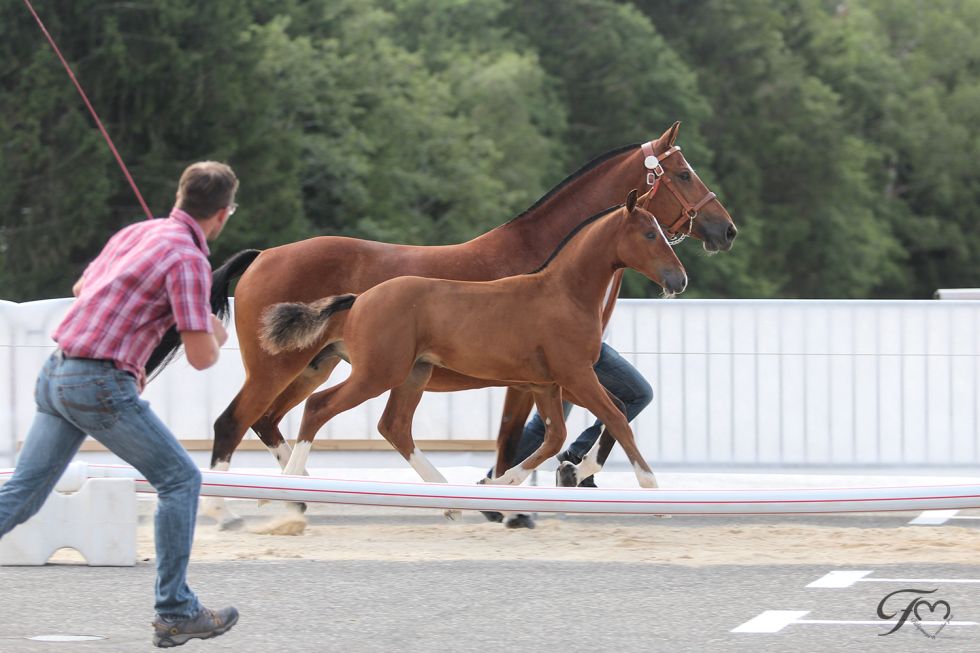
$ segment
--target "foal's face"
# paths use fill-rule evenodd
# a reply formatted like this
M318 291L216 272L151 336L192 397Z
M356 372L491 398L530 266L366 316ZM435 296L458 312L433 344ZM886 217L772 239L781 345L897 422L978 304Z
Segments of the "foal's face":
M663 288L666 295L671 296L683 292L687 284L687 275L683 265L666 239L660 225L650 212L638 206L635 189L630 194L623 209L626 213L618 248L620 259L629 267L643 274Z

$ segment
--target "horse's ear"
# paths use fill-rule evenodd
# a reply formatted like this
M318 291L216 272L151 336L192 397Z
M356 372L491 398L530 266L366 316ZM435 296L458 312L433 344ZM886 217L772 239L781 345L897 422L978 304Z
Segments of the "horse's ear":
M634 189L629 192L626 202L626 208L628 213L632 213L636 206L637 202L638 193L636 189Z
M680 121L676 121L671 127L666 130L658 140L662 143L664 150L674 146L681 123Z

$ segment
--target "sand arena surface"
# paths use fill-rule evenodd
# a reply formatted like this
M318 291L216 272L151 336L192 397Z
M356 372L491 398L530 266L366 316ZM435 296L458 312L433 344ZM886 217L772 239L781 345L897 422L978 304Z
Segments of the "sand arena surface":
M957 526L870 528L853 525L757 524L741 525L727 517L724 524L676 526L670 523L688 518L619 520L610 523L594 517L540 517L534 530L511 530L468 514L462 523L424 523L410 524L358 523L309 526L302 536L280 536L222 532L211 526L202 526L196 535L193 559L198 561L283 559L416 561L465 560L617 561L701 565L724 564L869 564L938 562L947 563L975 563L980 545L980 530ZM153 555L152 526L140 527L139 555L149 557Z
M980 549L980 511L960 511L960 515L976 514L978 521L952 521L940 526L908 526L908 522L920 513L881 513L841 515L744 517L734 516L676 517L668 519L640 516L564 515L540 514L535 529L512 530L486 521L478 512L465 512L461 523L448 522L438 510L313 504L308 511L311 523L301 536L263 535L250 532L283 511L275 502L258 508L256 501L237 500L228 505L247 519L244 531L220 531L209 519L200 519L191 561L277 560L282 559L404 561L499 560L647 562L698 566L721 564L806 564L975 563ZM847 487L973 483L977 479L958 477L861 477L781 475L713 475L661 474L662 487ZM138 532L138 550L141 561L154 558L152 513L154 500L143 498L140 503L141 521ZM604 487L636 487L629 474L602 473L598 480ZM53 561L68 562L81 559L73 551L59 551ZM388 480L414 480L411 471L387 472ZM446 475L452 483L474 476L473 469ZM346 478L370 477L363 469L344 472Z

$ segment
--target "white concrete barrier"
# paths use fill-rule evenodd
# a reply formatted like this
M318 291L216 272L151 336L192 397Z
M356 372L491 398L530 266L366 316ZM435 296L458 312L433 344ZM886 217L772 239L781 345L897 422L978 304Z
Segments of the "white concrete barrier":
M38 514L0 538L0 565L18 565L33 566L44 565L55 552L62 548L72 548L79 552L90 566L134 566L136 561L137 513L136 483L132 478L87 478L85 463L72 463ZM8 473L0 476L0 483L10 477Z

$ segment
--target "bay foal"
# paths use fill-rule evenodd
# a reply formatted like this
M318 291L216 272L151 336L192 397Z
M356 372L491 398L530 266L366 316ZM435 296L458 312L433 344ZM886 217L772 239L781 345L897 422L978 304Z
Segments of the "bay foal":
M353 370L347 380L308 398L296 445L283 473L303 474L316 431L331 418L391 389L389 400L378 426L380 432L415 469L431 467L412 439L412 416L435 368L443 368L481 381L480 386L507 385L529 390L547 427L544 443L515 467L506 470L505 448L499 441L495 483L520 484L534 468L558 452L566 434L562 408L562 392L594 414L626 452L642 487L656 487L655 475L640 454L627 420L600 384L592 368L600 352L604 296L616 273L624 267L635 269L663 287L668 296L685 290L686 272L651 213L637 205L637 191L630 192L626 203L591 217L573 230L538 271L486 283L399 276L359 294L336 295L313 303L279 303L265 310L260 342L272 354L314 347L349 361Z

